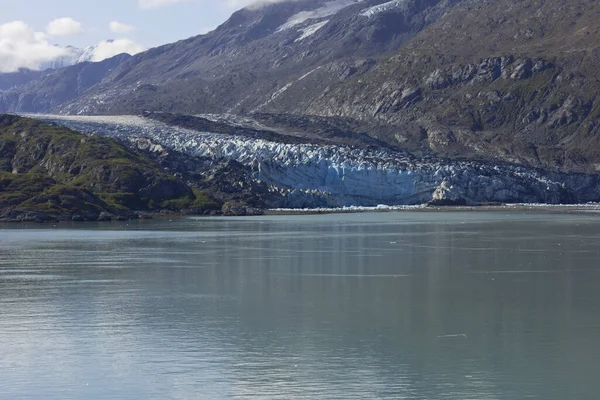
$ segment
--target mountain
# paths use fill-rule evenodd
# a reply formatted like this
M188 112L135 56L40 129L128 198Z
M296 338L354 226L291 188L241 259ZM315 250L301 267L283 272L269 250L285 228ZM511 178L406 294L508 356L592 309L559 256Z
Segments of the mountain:
M227 22L208 34L150 50L124 64L111 76L90 91L90 95L62 106L56 110L76 114L83 108L96 113L140 112L146 109L190 113L206 112L219 113L288 112L320 95L326 86L370 70L381 57L392 54L418 32L460 1L412 0L382 9L374 8L385 2L379 0L302 0L264 5L260 8L243 9L233 14ZM120 98L117 102L106 102L99 105L92 97L100 93ZM290 103L285 97L294 97Z
M42 75L42 71L37 71L26 69L22 69L18 71L10 73L0 73L0 93L13 89L17 89L38 78Z
M23 85L6 90L0 94L0 112L35 112L54 109L62 104L87 92L92 87L100 82L113 72L125 59L132 57L127 54L122 54L100 62L85 62L57 70L49 70L31 73L32 79L28 79ZM3 76L0 75L0 82Z
M431 25L395 54L361 77L343 85L338 85L295 112L342 116L358 119L377 120L402 128L396 138L398 142L422 147L444 157L493 160L498 160L555 170L596 173L600 167L600 92L600 28L597 23L600 10L600 3L578 0L561 1L551 0L505 1L500 0L468 4L451 10L436 23Z
M122 64L109 76L82 96L78 96L58 107L48 108L37 107L28 109L8 103L4 109L30 112L109 113L139 112L145 109L183 112L188 113L229 111L233 112L268 111L272 109L274 99L285 91L286 85L303 77L318 76L323 80L336 80L369 70L381 56L391 54L424 26L436 20L446 9L461 1L411 0L408 7L391 7L379 13L369 13L370 8L382 4L382 0L300 0L270 4L257 8L247 8L234 13L230 19L213 32L147 51ZM27 92L36 88L24 88ZM313 96L321 90L313 90Z
M67 46L69 54L50 61L41 65L39 70L22 69L16 72L10 73L0 73L0 92L7 91L12 89L23 90L25 86L46 74L51 73L49 70L61 69L67 67L86 62L91 62L96 46L89 46L84 49L80 49L72 46ZM37 83L35 85L41 85Z
M149 110L193 114L273 115L274 120L284 115L320 117L324 124L336 125L342 116L347 133L367 134L389 147L422 156L497 163L510 163L560 172L596 173L600 165L600 73L597 67L600 55L599 3L585 0L298 0L242 9L211 33L159 47L131 57L116 59L81 85L77 66L57 70L50 79L39 79L0 94L0 110L73 114L128 114Z

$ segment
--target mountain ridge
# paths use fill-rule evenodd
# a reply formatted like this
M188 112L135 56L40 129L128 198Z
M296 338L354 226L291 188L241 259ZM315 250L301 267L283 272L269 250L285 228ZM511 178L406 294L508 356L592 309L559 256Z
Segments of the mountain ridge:
M50 109L27 109L9 106L5 111L37 112L58 111L71 114L140 112L144 109L186 112L221 112L223 102L226 109L237 112L250 111L262 105L278 90L283 88L290 77L301 77L327 62L339 63L346 59L348 65L341 65L346 76L353 75L355 69L367 69L372 65L369 56L379 57L383 54L390 54L411 35L414 28L423 25L423 21L430 11L430 4L439 4L438 0L412 1L417 10L391 10L402 17L406 13L411 19L416 11L427 14L407 27L398 23L397 18L381 17L386 13L380 13L374 19L359 15L362 10L384 2L380 0L342 1L347 5L331 15L327 24L303 40L295 42L314 21L322 21L324 17L310 18L297 24L291 29L278 30L291 18L306 11L322 8L337 1L303 0L265 5L259 9L244 9L234 13L230 19L212 32L153 49L135 56L121 65L85 98ZM153 105L145 91L154 89L145 85L137 91L139 84L157 86L164 100ZM247 87L245 94L231 91L231 87ZM103 98L119 98L118 104L111 104ZM186 90L187 101L178 100ZM328 71L327 76L333 76L338 71ZM99 96L103 97L102 103L93 100ZM243 100L250 94L257 99ZM288 55L289 51L298 52L295 56ZM360 65L354 66L357 58Z

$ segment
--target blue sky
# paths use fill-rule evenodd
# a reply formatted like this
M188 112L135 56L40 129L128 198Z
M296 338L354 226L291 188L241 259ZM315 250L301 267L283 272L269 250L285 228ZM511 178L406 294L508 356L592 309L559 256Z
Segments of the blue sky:
M21 68L40 69L49 62L58 58L73 56L68 51L55 45L64 46L71 45L77 47L98 46L91 61L98 61L123 52L134 54L148 48L176 41L207 32L225 21L234 11L254 2L253 0L37 0L0 0L0 72L12 72ZM116 42L106 42L113 38ZM260 0L264 1L282 1L280 0Z
M146 3L138 0L0 0L0 24L16 21L23 21L37 31L44 31L50 21L57 18L69 17L81 23L84 29L83 33L69 36L52 38L52 43L65 45L70 44L80 47L95 44L101 40L112 39L123 36L110 31L109 22L116 21L136 27L136 29L124 35L147 47L152 47L203 33L225 21L236 8L240 8L251 1L203 0L146 0Z

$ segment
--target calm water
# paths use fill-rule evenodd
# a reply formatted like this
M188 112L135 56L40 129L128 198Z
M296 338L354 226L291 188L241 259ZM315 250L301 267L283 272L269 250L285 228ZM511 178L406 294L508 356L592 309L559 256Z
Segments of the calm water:
M52 226L0 226L0 399L217 399L240 398L281 399L511 399L576 400L599 399L600 384L600 216L497 212L493 213L396 213L220 219L191 219Z

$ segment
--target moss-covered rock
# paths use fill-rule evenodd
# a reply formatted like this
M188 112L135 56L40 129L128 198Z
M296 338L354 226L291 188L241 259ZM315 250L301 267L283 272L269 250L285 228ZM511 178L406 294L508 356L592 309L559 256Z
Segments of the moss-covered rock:
M43 123L37 120L10 115L0 115L0 219L11 220L79 219L86 220L105 219L107 215L132 215L132 210L148 210L162 208L165 203L174 211L189 207L195 203L204 205L211 204L210 200L195 192L181 180L166 173L144 155L127 148L111 138L84 135L65 128Z

